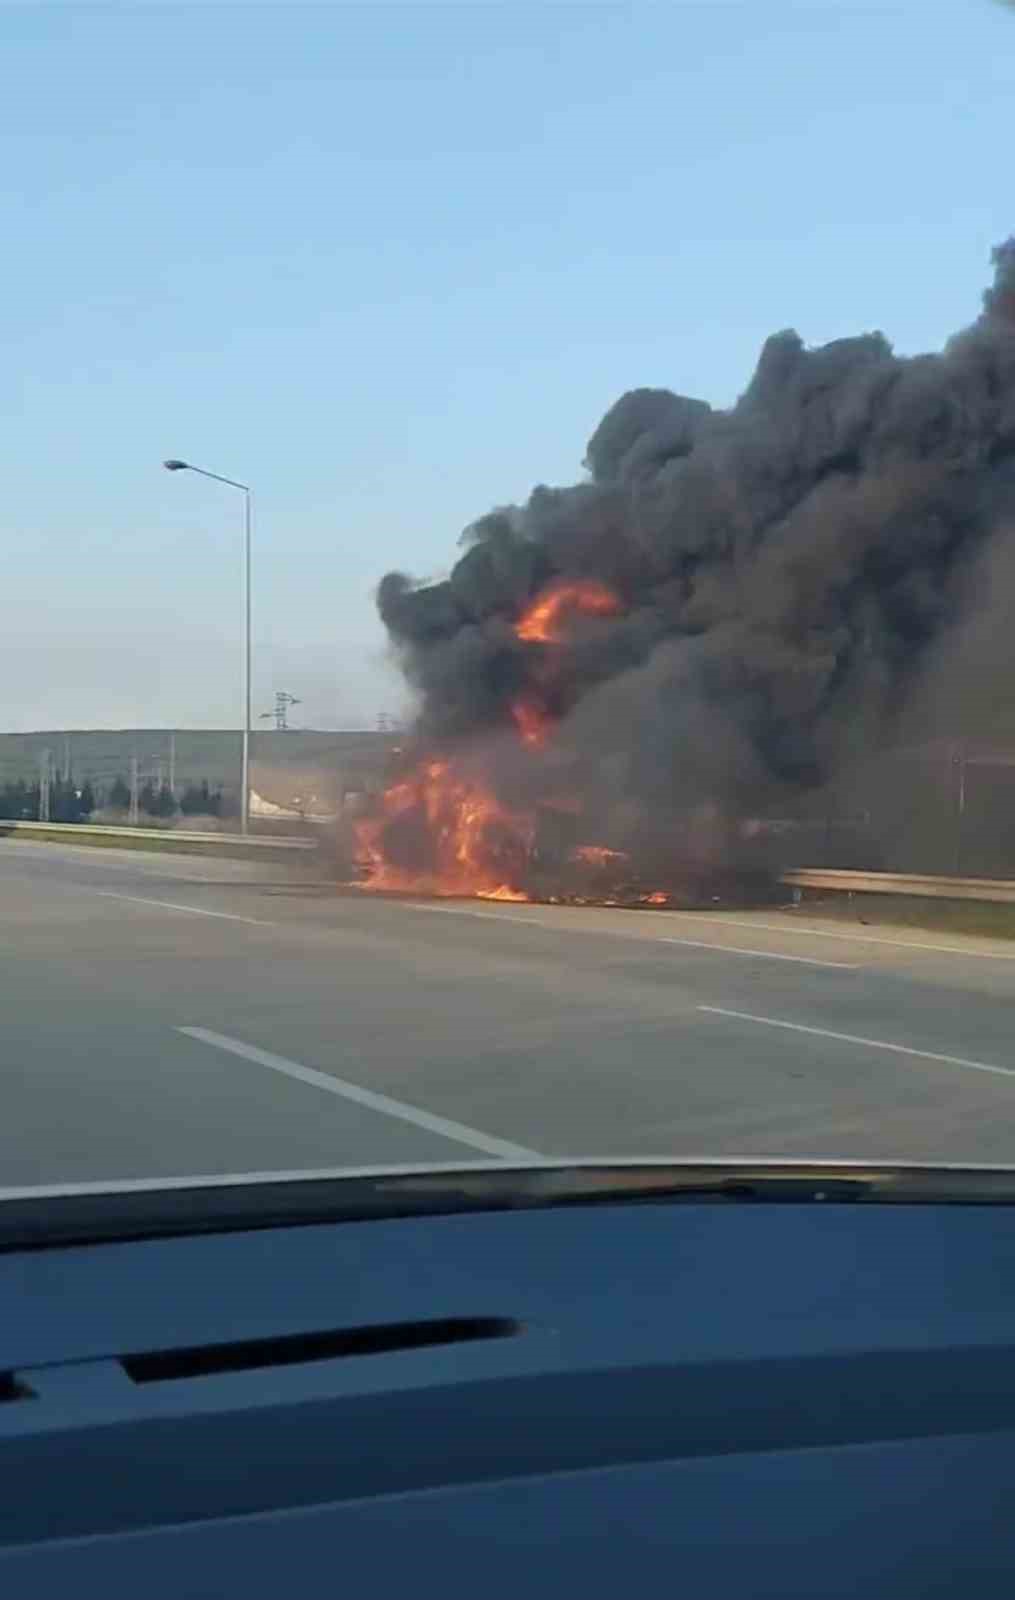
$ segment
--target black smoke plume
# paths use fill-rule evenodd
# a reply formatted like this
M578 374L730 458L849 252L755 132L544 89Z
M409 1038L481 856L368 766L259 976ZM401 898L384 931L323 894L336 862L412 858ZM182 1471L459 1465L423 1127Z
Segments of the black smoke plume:
M660 389L631 390L608 411L587 445L587 480L567 488L537 487L526 504L493 510L465 531L465 551L446 581L421 586L392 572L379 584L379 611L420 700L418 737L425 746L479 753L505 798L537 801L567 781L600 813L636 819L714 805L728 814L756 815L896 738L942 640L954 651L984 559L1015 545L1015 238L993 252L994 277L977 320L937 354L900 358L876 331L809 350L793 330L769 337L747 390L729 411ZM623 608L615 617L574 618L562 641L545 646L517 639L512 626L531 599L553 582L596 578L616 592ZM511 705L530 694L559 722L544 752L523 751L513 733ZM970 695L996 696L989 651L981 653ZM1015 654L1007 626L1000 630L1010 660Z

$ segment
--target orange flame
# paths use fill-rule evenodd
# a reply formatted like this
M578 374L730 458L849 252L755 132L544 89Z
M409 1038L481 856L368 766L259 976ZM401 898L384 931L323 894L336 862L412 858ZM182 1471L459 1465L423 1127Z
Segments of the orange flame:
M601 867L620 864L628 859L627 853L603 846L585 845L576 848L573 852L573 859L584 864Z
M358 854L367 873L364 886L370 889L525 901L529 896L516 886L531 846L532 823L504 809L483 782L456 771L448 760L430 760L383 794L379 814L360 820L355 827ZM414 813L425 826L428 860L416 870L390 859L386 832L400 817L411 821Z
M596 580L576 580L556 583L541 592L515 624L515 637L526 642L560 643L564 636L564 628L568 615L576 613L587 616L613 616L621 610L620 600L607 586Z
M522 741L526 746L537 747L545 743L553 721L539 704L531 699L521 698L511 703L510 711Z
M535 815L518 815L502 805L485 781L452 760L428 758L383 794L376 813L355 823L357 849L367 888L422 894L475 896L500 900L526 901L530 896L520 887L529 862L536 829ZM538 594L514 626L519 641L555 644L566 640L569 620L575 616L615 616L622 608L618 597L600 581L580 579L556 582ZM508 708L523 747L534 750L545 743L555 723L539 690L537 673L537 692L521 694ZM587 859L604 865L622 855L605 850ZM421 865L409 865L418 856Z

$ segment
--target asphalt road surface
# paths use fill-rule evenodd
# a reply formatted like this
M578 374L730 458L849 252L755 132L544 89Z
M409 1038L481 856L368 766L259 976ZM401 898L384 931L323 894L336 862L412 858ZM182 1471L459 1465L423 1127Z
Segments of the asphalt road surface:
M0 1186L555 1155L771 1155L1015 1162L1015 942L844 926L791 912L681 913L396 900L338 891L289 868L0 840Z

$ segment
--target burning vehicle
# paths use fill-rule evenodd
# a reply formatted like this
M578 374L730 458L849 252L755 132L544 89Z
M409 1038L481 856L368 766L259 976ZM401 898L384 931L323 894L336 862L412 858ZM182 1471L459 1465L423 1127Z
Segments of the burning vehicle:
M702 832L701 818L673 831L665 849L629 838L631 818L595 814L595 775L580 770L579 753L554 738L570 699L562 679L571 666L563 652L588 619L617 617L623 602L604 583L554 583L538 593L512 625L516 641L540 654L530 662L524 688L507 703L507 722L495 738L467 744L449 753L408 756L403 773L387 787L374 809L355 826L365 885L374 889L504 900L543 900L655 906L716 901L736 881L742 896L745 864L736 873L729 872L730 840L725 836L719 849L719 819L711 815L707 848L689 856L687 843ZM614 835L624 839L624 845L590 841Z
M568 488L537 487L525 505L496 508L464 531L461 556L446 580L422 584L392 572L378 586L379 611L420 707L400 772L355 828L364 886L417 893L665 904L766 897L778 870L770 830L745 826L747 819L792 815L795 799L914 729L932 701L928 686L946 675L955 717L969 717L991 675L1015 670L1015 650L998 573L1015 574L1015 239L994 251L995 279L978 318L937 354L900 358L879 332L807 349L794 331L770 337L746 391L729 411L660 388L629 391L608 411L587 445L587 480Z

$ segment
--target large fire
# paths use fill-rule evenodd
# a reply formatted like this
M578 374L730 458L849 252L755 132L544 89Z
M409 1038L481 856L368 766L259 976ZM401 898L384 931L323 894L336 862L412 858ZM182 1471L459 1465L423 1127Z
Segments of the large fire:
M596 580L575 580L551 585L536 598L515 625L516 636L521 640L531 642L556 643L563 641L569 616L577 615L607 617L618 614L622 610L620 600L608 587Z
M361 820L356 827L357 841L366 873L365 886L372 889L522 901L529 897L518 885L531 843L531 822L504 809L485 785L456 771L450 761L426 760L410 776L386 789L377 814Z
M355 833L364 887L377 890L522 901L531 898L525 886L537 826L534 814L515 811L501 803L487 778L477 774L475 760L443 754L424 757L411 771L385 791L373 813L357 822ZM624 609L618 596L598 580L574 580L552 584L537 595L514 624L515 637L524 644L552 645L565 642L576 618L614 617ZM547 708L546 686L553 673L552 661L532 673L536 685L516 695L507 705L507 713L522 750L536 757L551 738L556 720ZM603 846L584 846L573 859L600 868L624 862L623 854ZM581 811L580 802L570 795L562 803L567 811Z

